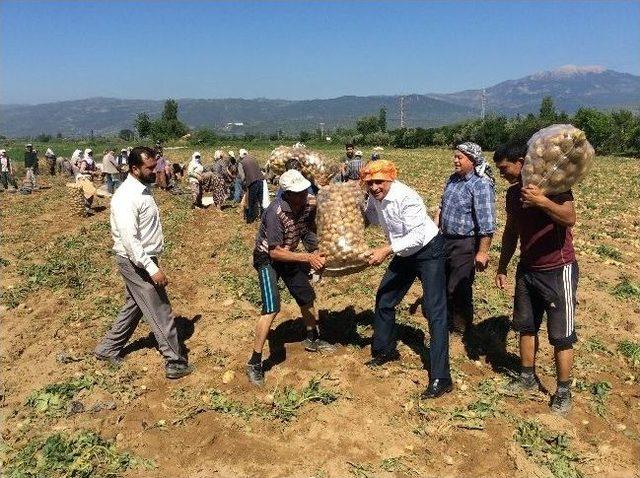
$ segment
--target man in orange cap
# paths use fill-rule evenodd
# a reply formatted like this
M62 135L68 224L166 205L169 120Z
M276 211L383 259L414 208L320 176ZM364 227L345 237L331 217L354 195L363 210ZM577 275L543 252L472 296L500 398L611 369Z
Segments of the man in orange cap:
M361 179L366 185L369 195L366 210L366 216L370 224L379 224L385 233L388 244L369 251L369 264L380 266L390 254L394 256L379 286L376 297L372 359L368 364L372 368L399 358L396 347L395 310L417 277L423 286L423 307L429 321L430 341L430 358L429 385L423 394L423 398L436 398L452 390L449 362L449 352L445 279L444 241L432 219L428 215L423 200L416 191L397 180L397 170L393 162L386 160L378 160L367 164L361 171Z

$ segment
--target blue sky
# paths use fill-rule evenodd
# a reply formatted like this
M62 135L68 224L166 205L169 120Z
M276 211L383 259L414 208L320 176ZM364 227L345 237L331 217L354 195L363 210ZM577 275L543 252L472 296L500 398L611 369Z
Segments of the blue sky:
M325 98L348 95L449 92L486 86L568 64L601 65L618 71L640 74L640 2L354 2L122 2L41 2L1 0L0 5L0 103L34 103L99 96L140 99L255 97L298 99Z

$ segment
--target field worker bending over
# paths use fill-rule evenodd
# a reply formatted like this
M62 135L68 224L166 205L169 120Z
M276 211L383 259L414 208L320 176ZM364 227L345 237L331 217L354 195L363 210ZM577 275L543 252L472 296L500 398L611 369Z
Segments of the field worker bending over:
M310 268L319 271L324 267L325 259L317 251L317 238L315 232L315 205L309 202L307 190L311 184L298 170L288 170L279 178L280 186L284 192L282 196L274 200L265 211L257 236L253 257L254 266L257 270L262 296L262 314L257 322L253 353L246 367L247 374L251 383L261 386L264 382L264 372L262 366L262 351L272 323L280 309L280 299L277 282L281 278L300 308L306 328L306 337L303 342L304 349L310 352L324 351L329 352L334 350L334 346L320 338L317 313L314 307L315 293L309 279ZM308 252L296 252L301 241Z
M178 335L166 289L169 280L158 264L158 256L162 252L164 240L158 209L148 186L155 181L156 153L153 149L145 147L132 148L128 158L129 172L127 178L115 192L111 201L111 230L118 267L124 280L126 301L111 329L95 349L95 354L98 359L118 364L122 361L121 352L134 332L141 318L145 317L157 341L159 350L166 362L165 377L172 379L180 378L192 372L192 367L187 364L187 357L178 340Z
M373 359L366 364L373 368L398 358L395 319L395 310L417 277L420 281L423 289L423 307L428 319L430 338L430 358L429 385L423 394L423 398L435 398L453 390L450 372L445 281L444 240L435 224L427 214L424 202L417 192L397 180L397 171L394 164L387 160L380 160L366 164L362 171L362 180L366 185L369 196L366 208L366 216L369 223L381 225L389 244L369 251L369 264L381 265L389 255L394 255L380 284L376 297L372 351Z
M566 414L571 409L571 371L573 363L573 344L577 341L574 318L578 280L578 265L576 261L571 229L576 221L572 190L546 197L536 185L523 188L521 172L527 150L526 145L516 144L498 148L493 157L502 177L512 185L506 192L506 223L502 238L501 254L495 281L498 288L505 289L507 285L507 268L520 240L520 259L516 269L513 320L513 328L520 333L521 375L508 386L512 391L521 392L538 389L538 381L535 372L535 361L538 348L538 333L546 311L548 339L553 347L557 378L557 388L550 405L553 413Z
M474 143L466 142L457 146L454 152L454 172L449 178L445 186L439 213L439 228L445 239L445 246L449 327L455 332L464 336L471 332L473 320L473 284L476 271L481 272L487 268L489 259L489 250L496 225L494 179L482 153L481 147Z
M192 192L192 208L197 208L199 209L204 207L202 203L202 190L200 182L204 172L204 168L201 161L201 154L198 152L194 152L190 161L187 167L187 175L190 188Z

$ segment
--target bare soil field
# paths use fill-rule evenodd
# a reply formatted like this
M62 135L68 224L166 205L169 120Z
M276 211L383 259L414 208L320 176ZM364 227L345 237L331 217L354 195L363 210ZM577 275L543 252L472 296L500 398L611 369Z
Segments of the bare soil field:
M97 214L85 219L70 217L64 178L40 176L51 187L26 195L1 193L1 284L2 289L1 372L2 462L5 476L228 477L638 477L640 439L639 250L640 160L599 156L590 175L574 190L579 221L574 230L580 273L573 411L565 419L549 414L548 402L555 389L553 354L543 329L537 371L546 390L527 396L509 396L501 388L518 368L517 338L510 325L514 267L510 271L511 291L503 292L493 286L504 216L505 182L498 178L499 231L493 243L490 269L476 277L475 295L477 343L465 346L457 336L450 339L454 392L431 402L419 398L427 383L428 328L416 302L420 295L419 284L414 285L398 312L401 359L373 372L363 364L369 359L375 294L384 266L342 278L325 278L316 287L322 324L339 349L332 355L307 354L302 348L303 328L295 302L283 291L283 309L269 338L267 383L261 390L250 386L244 374L259 310L260 292L251 257L257 224L245 225L238 207L221 210L190 210L190 197L156 191L167 245L161 260L170 277L169 293L181 333L197 371L182 380L168 381L150 329L142 321L119 370L94 359L91 352L123 303L123 285L112 258L108 201L98 199ZM419 190L430 209L437 205L451 167L451 151L442 149L386 150L384 156L398 162L401 180ZM171 160L186 161L192 150L167 150ZM383 240L378 230L369 230L367 238L373 245ZM269 150L252 152L263 162ZM208 161L214 151L205 148L204 156ZM342 153L337 149L329 154L337 159Z

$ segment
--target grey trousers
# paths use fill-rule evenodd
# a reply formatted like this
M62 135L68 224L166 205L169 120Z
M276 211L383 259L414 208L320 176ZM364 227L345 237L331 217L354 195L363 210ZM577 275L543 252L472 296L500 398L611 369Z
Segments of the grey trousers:
M114 356L120 353L133 334L140 320L144 315L157 341L160 352L168 363L187 363L187 358L179 343L176 325L171 316L171 306L165 288L155 285L146 271L136 266L127 258L116 255L116 259L120 272L124 279L126 290L125 296L126 300L113 325L95 349L96 353L105 356Z

